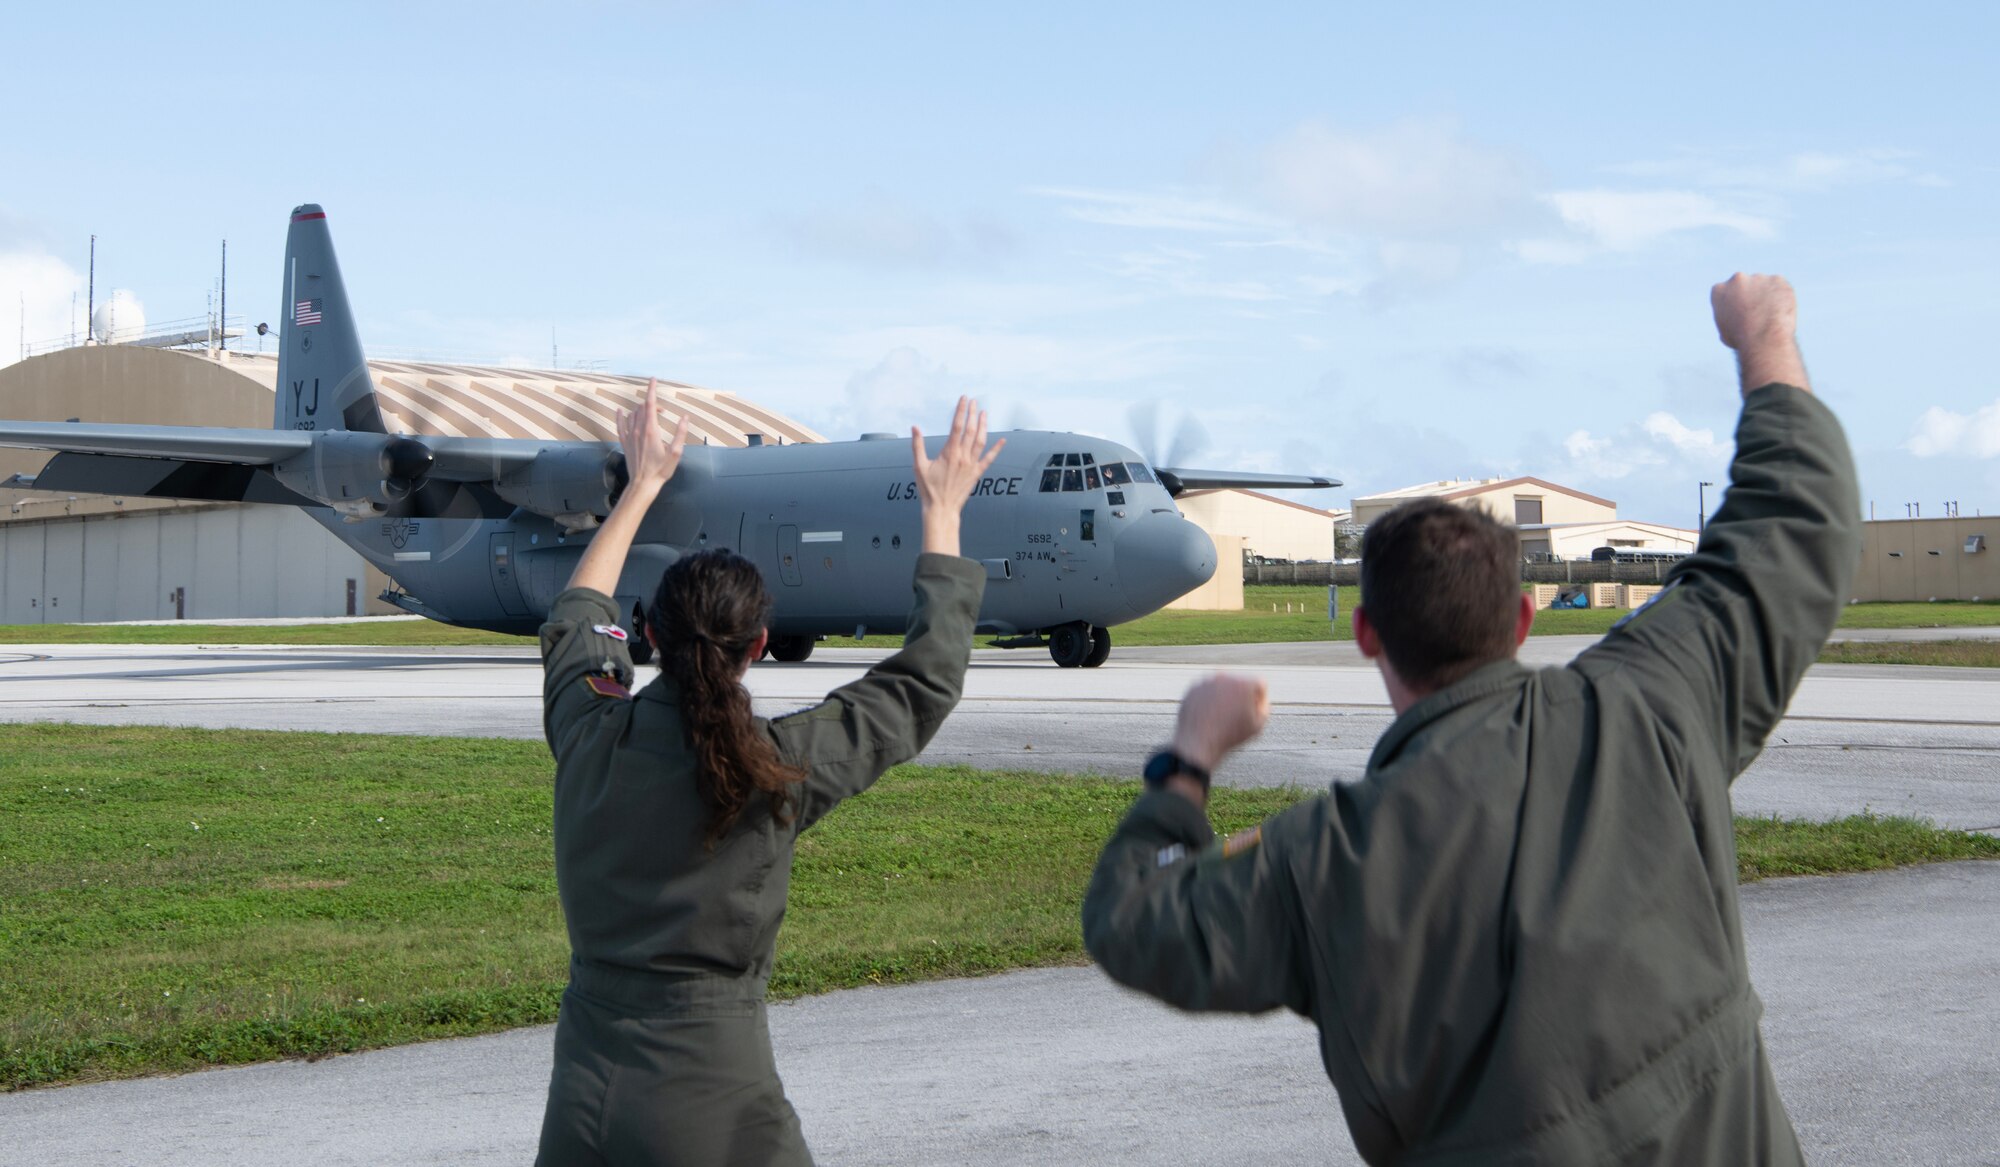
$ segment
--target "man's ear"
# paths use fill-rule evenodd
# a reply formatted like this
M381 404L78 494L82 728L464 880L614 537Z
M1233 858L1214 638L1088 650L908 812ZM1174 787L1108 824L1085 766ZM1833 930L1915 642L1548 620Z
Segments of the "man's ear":
M657 654L659 647L653 628L649 621L641 620L639 625L641 634L647 644L651 646Z
M1515 634L1515 645L1517 649L1524 643L1530 632L1536 612L1535 603L1530 593L1524 591L1520 597Z
M1352 612L1352 625L1357 646L1364 657L1372 660L1382 655L1382 648L1378 633L1366 615L1365 606L1357 606Z

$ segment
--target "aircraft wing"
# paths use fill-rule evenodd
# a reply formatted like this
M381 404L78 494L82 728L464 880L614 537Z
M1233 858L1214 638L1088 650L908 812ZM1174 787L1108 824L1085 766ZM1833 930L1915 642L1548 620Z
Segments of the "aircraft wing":
M123 424L44 423L0 421L0 447L43 449L70 453L149 458L186 459L254 466L278 463L312 448L313 433L302 431Z
M398 470L416 477L386 512L424 517L505 516L514 508L487 486L504 476L528 470L538 454L559 442L438 436L420 438L348 432L125 424L0 422L0 447L53 450L55 455L38 475L16 477L0 485L34 490L197 500L315 506L347 496L347 491L299 493L329 480L371 484ZM575 444L602 451L602 443Z
M1213 470L1155 467L1156 472L1164 479L1168 476L1184 490L1227 489L1313 489L1343 486L1341 480L1319 476L1282 475Z

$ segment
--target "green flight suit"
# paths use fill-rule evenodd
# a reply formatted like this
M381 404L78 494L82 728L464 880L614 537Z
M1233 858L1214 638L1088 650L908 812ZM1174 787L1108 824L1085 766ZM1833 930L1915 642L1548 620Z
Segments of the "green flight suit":
M632 696L624 690L634 673L610 598L584 588L559 596L541 632L545 669L545 730L555 758L554 837L558 886L572 948L571 980L559 1014L553 1072L538 1164L803 1164L812 1161L773 1063L763 1004L786 899L795 838L844 798L865 789L889 767L919 754L959 699L986 575L969 559L924 553L915 570L915 604L903 649L813 708L759 723L786 762L806 768L790 823L779 823L762 797L753 797L728 835L709 850L702 835L710 813L695 784L697 766L672 680L663 675Z
M1852 457L1834 416L1812 395L1775 384L1745 395L1729 492L1692 556L1678 564L1662 594L1566 667L1531 670L1511 660L1492 663L1406 709L1377 742L1364 777L1272 817L1253 835L1211 847L1208 821L1189 800L1161 790L1140 797L1103 853L1083 906L1086 946L1111 977L1184 1009L1256 1012L1286 1006L1316 1021L1323 1059L1359 1152L1370 1164L1794 1164L1802 1157L1764 1053L1739 918L1729 783L1754 759L1837 619L1860 556L1859 507Z

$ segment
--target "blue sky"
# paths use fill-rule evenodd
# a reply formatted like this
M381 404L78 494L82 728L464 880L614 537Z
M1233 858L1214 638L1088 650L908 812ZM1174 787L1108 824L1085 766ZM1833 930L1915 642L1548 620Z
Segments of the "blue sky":
M1158 429L1200 428L1199 464L1338 475L1337 499L1441 477L1535 474L1616 499L1626 516L1692 526L1698 480L1723 480L1736 403L1732 367L1707 318L1706 286L1736 269L1784 272L1800 289L1803 344L1819 390L1846 420L1877 515L2000 508L2000 387L1986 350L2000 304L2000 89L1991 66L2000 20L1990 6L1660 6L1286 5L588 4L544 6L410 4L200 9L111 4L10 14L0 87L0 341L66 334L92 232L99 236L99 288L130 288L153 320L202 314L228 237L231 312L276 321L284 216L300 201L325 205L371 352L546 364L553 328L562 358L734 390L838 436L941 420L957 392L976 392L1001 422L1135 439L1134 404L1155 401Z

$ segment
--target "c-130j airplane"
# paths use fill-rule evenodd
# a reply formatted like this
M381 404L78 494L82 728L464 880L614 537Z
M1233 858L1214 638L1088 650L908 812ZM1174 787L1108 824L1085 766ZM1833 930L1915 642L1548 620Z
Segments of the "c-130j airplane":
M274 429L0 421L0 445L58 452L25 489L298 506L396 581L384 598L411 612L452 625L533 635L626 480L616 443L387 433L321 207L307 203L290 215ZM1172 499L1187 489L1234 487L1305 488L1338 486L1333 479L1151 467L1128 447L1071 433L1016 431L966 507L961 531L965 556L984 562L989 577L978 628L1006 647L1045 646L1062 667L1099 666L1110 653L1110 626L1146 615L1207 581L1217 568L1214 543L1179 512ZM667 565L690 549L729 546L757 564L776 600L769 651L779 661L803 661L821 637L902 631L913 598L908 584L919 545L919 510L907 446L886 434L854 441L742 447L691 446L639 531L614 597L636 619Z

